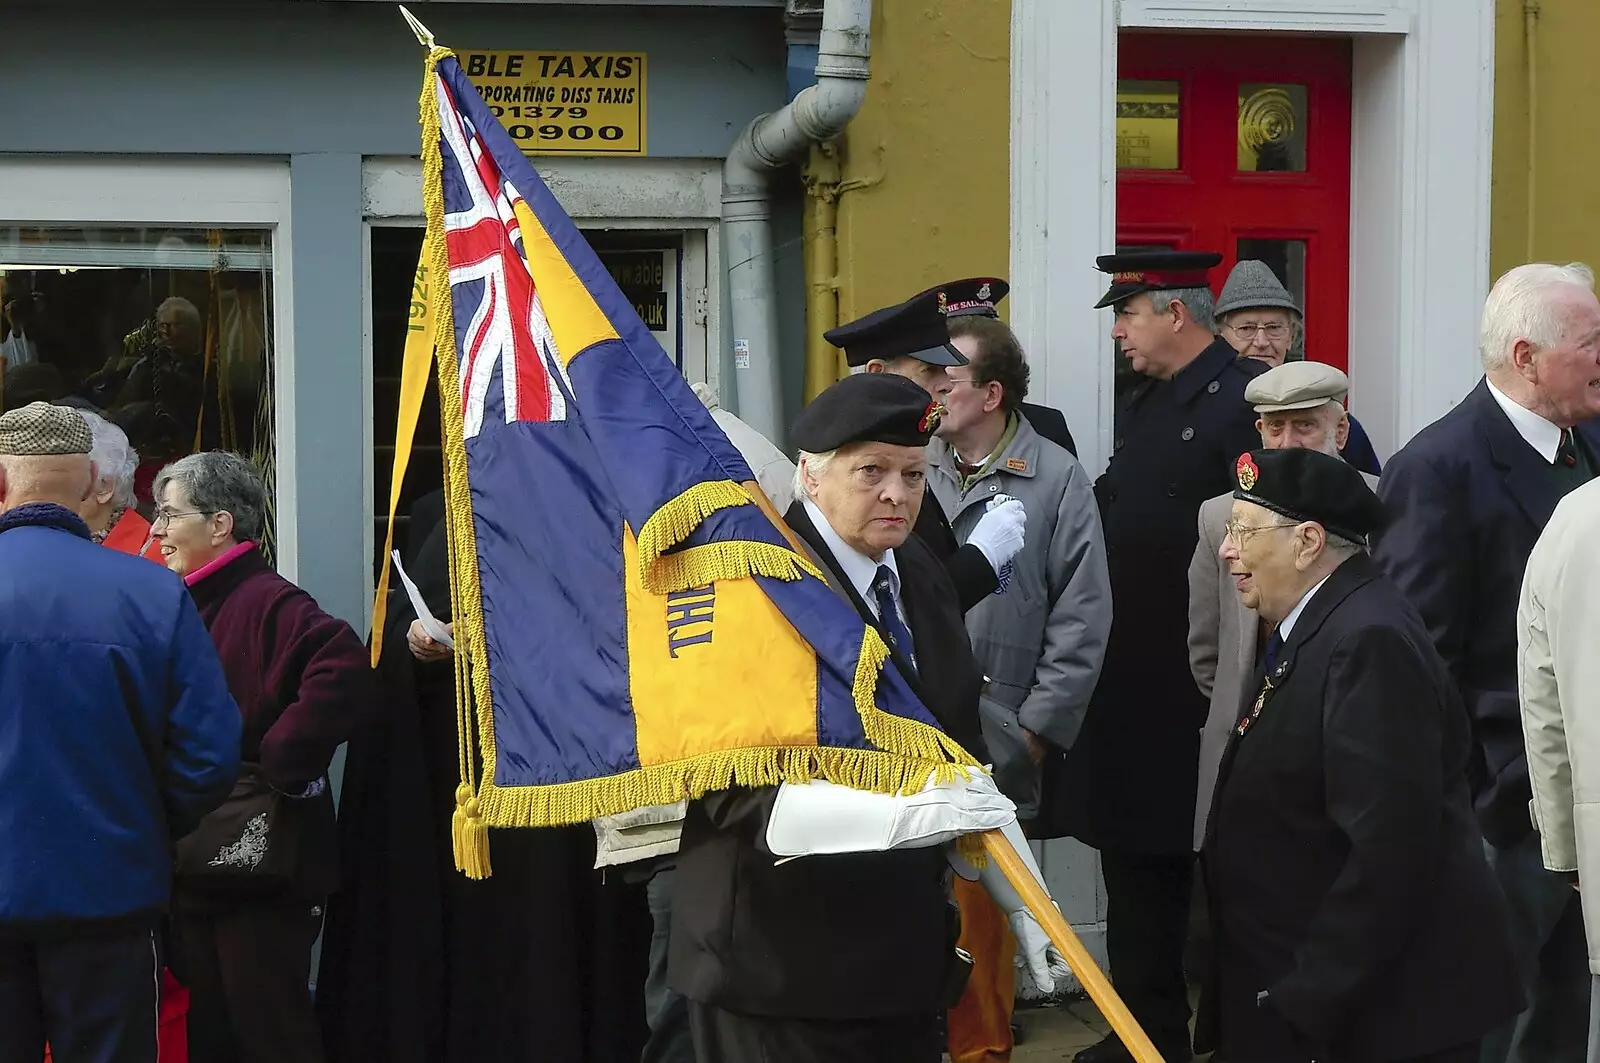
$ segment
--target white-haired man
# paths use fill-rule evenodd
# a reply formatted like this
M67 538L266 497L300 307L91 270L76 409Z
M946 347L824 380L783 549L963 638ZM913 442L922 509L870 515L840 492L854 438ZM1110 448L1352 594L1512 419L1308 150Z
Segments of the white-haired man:
M1234 501L1231 491L1203 502L1198 513L1199 538L1189 569L1189 647L1191 672L1200 689L1211 701L1201 740L1194 843L1197 852L1203 841L1221 757L1231 728L1238 722L1240 699L1257 666L1268 634L1257 615L1239 596L1227 561L1219 556ZM1259 414L1256 424L1264 450L1304 448L1339 457L1348 435L1349 421L1343 402L1348 392L1348 377L1338 369L1315 361L1284 362L1246 384L1245 398ZM1369 486L1375 488L1378 478L1362 473Z
M79 414L89 426L92 437L91 461L96 472L95 485L79 507L79 514L89 526L93 541L124 553L138 554L162 564L160 545L150 534L150 523L137 511L134 484L139 457L122 429L94 411L79 409Z
M1469 768L1477 812L1492 864L1510 903L1521 974L1531 994L1531 1006L1510 1026L1484 1040L1484 1063L1558 1063L1585 1058L1589 1016L1589 976L1579 898L1560 877L1545 871L1529 812L1530 786L1517 691L1517 607L1525 566L1541 531L1564 496L1594 477L1600 455L1600 431L1587 421L1600 412L1600 305L1588 266L1534 263L1516 267L1497 280L1487 299L1478 340L1486 378L1460 404L1416 436L1385 466L1381 492L1389 519L1373 555L1416 605L1458 685L1472 720L1475 752Z

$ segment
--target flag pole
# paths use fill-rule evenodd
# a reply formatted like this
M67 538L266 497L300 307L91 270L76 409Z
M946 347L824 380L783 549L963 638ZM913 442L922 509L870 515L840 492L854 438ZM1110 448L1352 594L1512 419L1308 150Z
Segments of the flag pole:
M398 5L402 15L416 36L420 44L431 51L436 47L435 37L404 5Z
M980 835L987 855L997 864L1073 971L1091 999L1138 1063L1163 1063L1162 1058L1092 957L1006 836L1000 830L989 830Z

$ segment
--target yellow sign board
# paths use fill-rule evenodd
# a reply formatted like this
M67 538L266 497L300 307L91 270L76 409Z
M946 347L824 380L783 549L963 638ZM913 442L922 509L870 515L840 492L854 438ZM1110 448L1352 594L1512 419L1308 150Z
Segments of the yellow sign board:
M532 155L644 156L646 152L646 54L635 52L470 51L459 53L459 63L487 105L524 153Z

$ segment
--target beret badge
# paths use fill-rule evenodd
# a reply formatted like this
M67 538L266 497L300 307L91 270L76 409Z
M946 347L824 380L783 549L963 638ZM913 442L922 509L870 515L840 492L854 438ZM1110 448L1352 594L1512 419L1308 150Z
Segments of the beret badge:
M1247 492L1253 490L1258 480L1260 470L1247 452L1240 456L1236 465L1236 477L1241 489Z
M933 433L942 419L944 412L944 408L937 400L929 403L922 417L918 423L918 430L922 432Z

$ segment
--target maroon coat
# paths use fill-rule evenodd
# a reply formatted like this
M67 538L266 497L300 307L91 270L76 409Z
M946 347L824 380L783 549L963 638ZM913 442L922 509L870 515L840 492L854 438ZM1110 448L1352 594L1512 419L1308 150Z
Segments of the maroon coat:
M337 887L338 871L333 802L325 777L336 748L356 732L375 702L367 650L348 624L325 613L311 596L273 571L253 547L193 576L189 590L217 649L232 694L243 717L241 760L260 764L265 780L286 794L299 795L320 788L320 792L293 802L297 841L296 892L320 897Z

